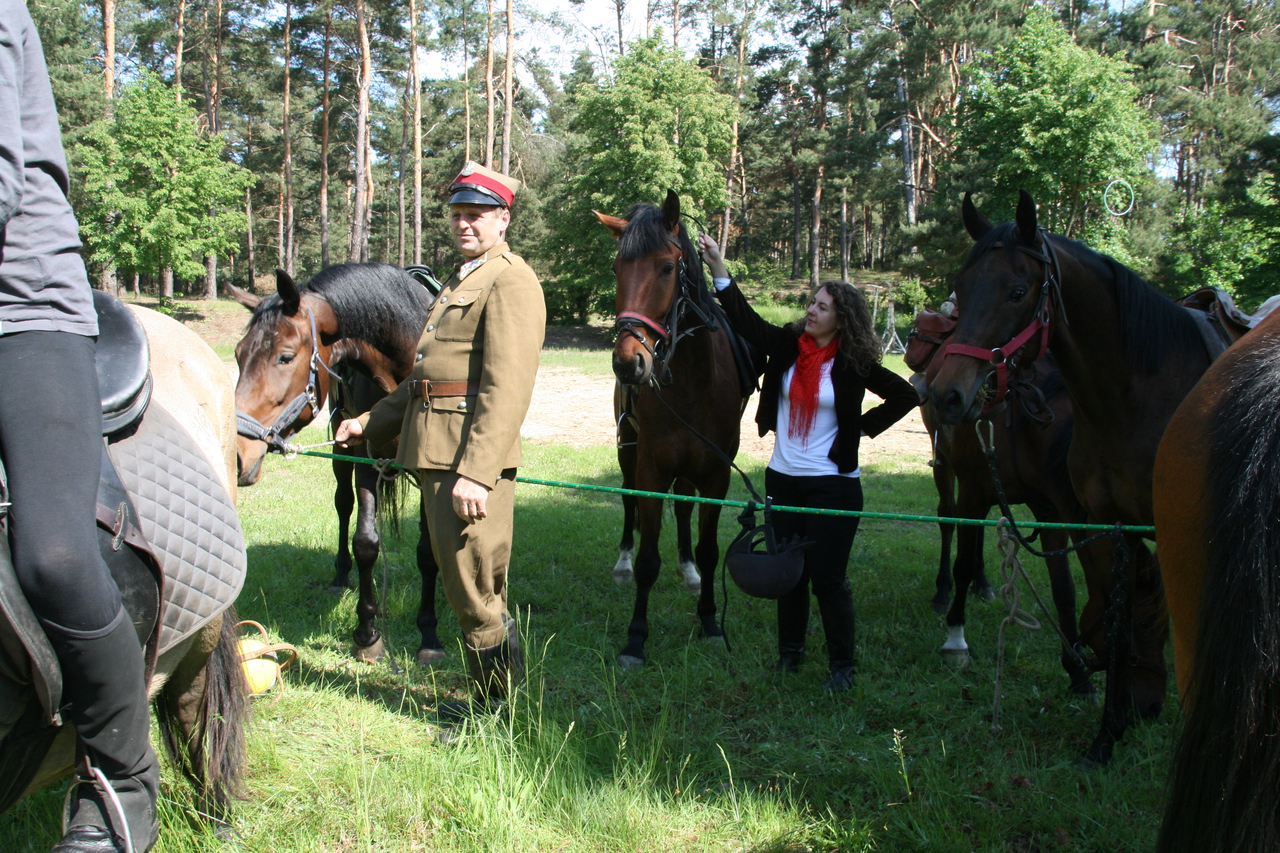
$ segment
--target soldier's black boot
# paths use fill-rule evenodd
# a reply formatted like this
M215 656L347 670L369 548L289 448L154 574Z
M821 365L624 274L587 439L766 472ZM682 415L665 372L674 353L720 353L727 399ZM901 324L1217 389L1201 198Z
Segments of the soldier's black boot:
M774 668L778 672L797 673L805 661L805 647L809 609L809 596L807 583L802 583L793 590L777 600L777 617L779 656Z
M133 625L123 610L112 626L96 637L46 624L46 631L58 657L64 679L63 719L75 728L79 736L77 776L68 792L64 815L64 836L51 853L147 853L155 844L159 833L156 806L160 769L149 739L150 720L143 653Z
M525 669L524 659L515 622L510 616L504 618L507 635L502 642L492 646L478 648L466 644L463 650L472 684L472 698L465 702L452 701L440 704L438 712L442 728L438 739L447 743L456 738L456 727L465 720L478 714L496 710L523 680Z
M839 588L819 596L818 602L825 632L828 656L829 674L822 686L826 690L832 692L848 691L853 685L855 665L855 614L849 582L846 578Z

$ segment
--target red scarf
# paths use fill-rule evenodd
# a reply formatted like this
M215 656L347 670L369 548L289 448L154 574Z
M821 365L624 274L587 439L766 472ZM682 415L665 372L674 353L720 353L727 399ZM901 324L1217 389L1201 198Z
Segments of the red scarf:
M822 365L835 358L838 348L838 337L823 347L819 347L812 335L805 333L799 337L799 353L789 391L789 426L792 437L800 439L802 447L807 444L807 439L816 415Z

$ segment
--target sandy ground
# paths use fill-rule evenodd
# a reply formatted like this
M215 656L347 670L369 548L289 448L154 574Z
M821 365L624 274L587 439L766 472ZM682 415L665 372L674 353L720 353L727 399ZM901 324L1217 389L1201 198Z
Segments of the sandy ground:
M586 374L573 368L543 366L539 371L529 412L522 429L522 436L529 442L565 443L574 446L612 445L616 439L612 416L613 376ZM929 440L917 409L875 439L864 439L860 446L860 463L867 464L906 453L929 454ZM772 452L773 434L760 439L754 419L757 403L753 396L743 416L741 434L741 451L753 457L767 461Z

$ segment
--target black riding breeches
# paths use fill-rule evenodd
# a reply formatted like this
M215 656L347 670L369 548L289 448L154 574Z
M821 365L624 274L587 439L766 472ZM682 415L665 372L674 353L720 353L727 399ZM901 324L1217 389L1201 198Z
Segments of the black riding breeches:
M121 611L121 596L101 556L97 536L95 510L102 452L101 407L94 357L95 339L63 332L29 331L0 336L0 455L6 469L11 507L9 511L10 546L20 585L38 617L65 632L93 636L109 627Z
M849 557L860 518L775 512L773 516L775 535L780 540L802 535L812 543L805 550L804 571L799 587L803 589L812 584L814 596L821 598L844 587ZM776 505L855 511L862 511L863 496L860 478L839 476L791 476L766 468L766 491Z

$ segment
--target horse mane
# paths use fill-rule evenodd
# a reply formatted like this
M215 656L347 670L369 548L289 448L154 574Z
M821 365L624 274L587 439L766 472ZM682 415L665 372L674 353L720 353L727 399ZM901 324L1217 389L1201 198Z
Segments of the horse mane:
M1156 290L1130 269L1110 256L1097 252L1083 243L1060 235L1047 235L1059 251L1065 250L1097 276L1109 284L1115 296L1124 352L1139 373L1150 375L1159 371L1168 353L1203 347L1203 341L1195 324L1187 311ZM976 242L965 262L964 268L970 267L981 255L999 248L994 244L1001 243L1007 253L1017 253L1019 236L1015 222L1007 222L993 227ZM1078 318L1068 317L1069 322Z
M639 202L631 206L624 217L628 222L619 239L618 258L622 261L632 261L665 248L670 239L662 210L654 204ZM707 284L702 257L690 238L682 221L676 238L684 257L696 259L696 268L686 262L686 273L695 286L694 298L700 306L709 307L713 301Z
M1280 457L1280 350L1263 346L1242 361L1209 424L1210 460L1202 505L1207 514L1203 527L1210 535L1200 608L1198 640L1186 700L1188 712L1175 753L1165 817L1157 848L1161 851L1266 850L1280 846L1280 817L1274 796L1280 775L1280 727L1277 723L1280 671L1280 575L1276 571L1280 540Z
M338 318L340 337L363 340L390 357L398 358L407 346L412 346L420 337L431 299L425 288L400 268L378 263L351 263L331 266L318 273L298 288L301 294L310 293L328 302ZM277 293L263 299L253 313L250 323L250 335L263 336L276 326L274 321L283 311L282 301Z

